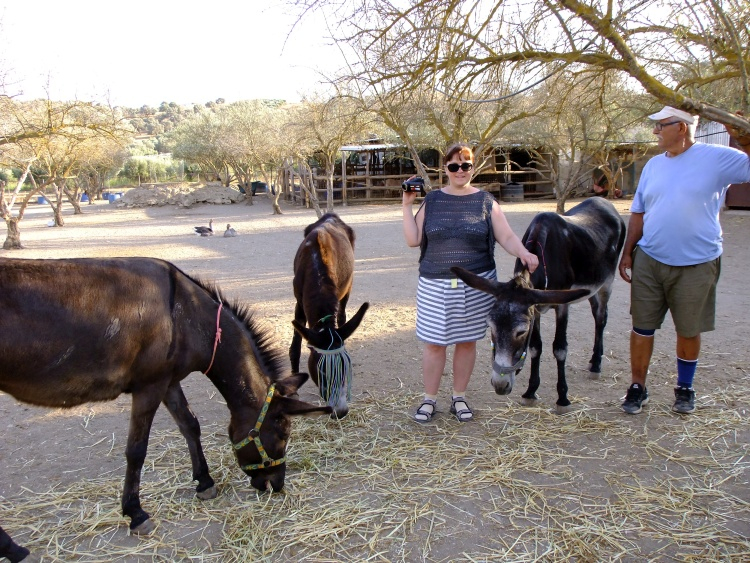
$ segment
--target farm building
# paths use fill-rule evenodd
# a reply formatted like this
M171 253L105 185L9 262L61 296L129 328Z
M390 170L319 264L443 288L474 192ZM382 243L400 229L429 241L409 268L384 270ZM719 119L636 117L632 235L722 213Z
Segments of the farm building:
M383 202L395 202L401 199L401 183L418 172L407 147L403 145L385 143L375 139L367 142L342 146L340 150L341 156L335 167L333 178L335 204ZM549 172L563 165L558 156L545 148L531 148L520 145L496 145L476 157L477 172L471 184L489 192L499 199L507 201L535 198L554 197L554 188ZM607 183L605 167L616 188L627 198L635 193L640 175L647 161L660 152L654 141L642 142L619 143L608 149L607 164L594 169L589 180L582 183L577 195L593 194L595 186ZM287 200L306 204L307 195L301 187L302 183L315 186L319 200L326 200L327 178L323 170L312 168L312 177L302 177L302 172L288 168L282 177L282 192ZM710 144L730 145L730 138L723 125L713 122L701 121L696 134L696 140ZM440 151L427 148L419 153L420 159L427 169L430 186L441 186L444 182ZM725 204L729 207L750 207L750 185L743 184L729 187Z
M334 172L334 202L345 204L352 201L359 203L401 201L401 183L418 172L406 146L376 142L347 145L340 147L341 157ZM524 197L553 197L552 184L547 178L545 173L554 161L550 152L542 150L532 152L519 146L507 147L494 147L481 158L477 157L478 174L472 180L473 185L491 192L498 198L502 198L504 188L509 184L520 184ZM321 200L325 199L327 177L321 171L313 168L312 182L309 178L301 178L298 171L287 170L284 175L282 192L293 201L304 201L306 196L300 185L303 180L314 185ZM433 149L427 149L420 152L420 159L428 171L429 183L434 187L444 183L440 151ZM534 158L533 154L542 155L543 165L539 165L539 158Z

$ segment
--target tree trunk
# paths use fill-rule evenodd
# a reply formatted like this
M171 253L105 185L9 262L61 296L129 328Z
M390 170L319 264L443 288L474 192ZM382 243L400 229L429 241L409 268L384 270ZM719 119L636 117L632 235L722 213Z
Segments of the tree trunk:
M18 249L22 249L23 247L20 240L19 217L7 217L5 218L7 229L7 237L3 245L4 250Z
M556 202L556 213L560 214L561 215L565 213L565 204L567 200L567 194L560 194L557 199Z
M277 171L275 185L279 188L272 190L272 199L273 215L281 215L282 211L279 204L279 200L281 195L281 191L280 186L282 185L281 176L281 171Z
M326 212L333 212L334 210L333 196L334 174L334 169L332 164L328 171L326 183L327 185ZM312 181L314 187L314 178Z
M62 213L62 205L53 205L54 215L55 227L61 227L65 225Z
M78 200L78 190L72 191L67 188L63 188L64 192L74 209L74 215L84 214L83 213Z

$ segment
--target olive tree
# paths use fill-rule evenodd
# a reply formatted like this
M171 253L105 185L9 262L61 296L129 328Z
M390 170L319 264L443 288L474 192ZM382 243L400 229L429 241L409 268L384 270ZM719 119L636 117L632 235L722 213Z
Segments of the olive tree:
M222 142L229 161L247 191L250 189L250 182L256 177L262 177L268 186L273 186L277 175L283 167L285 158L289 155L284 131L284 127L287 110L283 103L272 100L251 100L234 103L224 106L221 111L226 114L227 132L223 135ZM279 204L280 190L273 190L267 194L272 200L273 214L281 214L281 209ZM252 196L248 192L248 203L252 205Z
M186 163L198 165L205 179L210 180L218 180L227 186L236 178L230 165L230 160L223 143L222 139L228 128L224 115L218 112L211 112L207 111L195 114L181 123L172 131L167 136L173 157L184 160Z

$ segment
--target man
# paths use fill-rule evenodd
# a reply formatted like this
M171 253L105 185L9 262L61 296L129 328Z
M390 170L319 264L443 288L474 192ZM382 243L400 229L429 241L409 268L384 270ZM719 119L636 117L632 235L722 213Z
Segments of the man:
M656 122L653 130L664 153L649 160L643 170L633 202L626 240L619 266L620 276L631 285L631 312L633 328L630 337L632 383L621 406L626 413L637 414L648 401L646 378L653 349L655 330L660 328L668 309L671 314L676 331L677 381L673 411L685 414L695 411L694 377L700 352L701 333L714 330L716 286L719 278L722 241L719 213L728 184L750 181L750 137L738 135L736 130L728 128L730 134L742 147L742 151L728 147L699 143L694 140L698 117L668 106L648 117Z

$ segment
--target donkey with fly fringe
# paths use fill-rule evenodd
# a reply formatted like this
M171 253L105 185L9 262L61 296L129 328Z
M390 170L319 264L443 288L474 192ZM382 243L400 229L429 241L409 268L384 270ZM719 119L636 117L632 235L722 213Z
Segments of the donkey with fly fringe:
M320 396L333 408L332 417L341 418L348 414L353 372L351 360L344 343L359 326L370 304L365 301L350 320L346 322L346 306L352 289L354 266L354 231L334 213L327 213L304 230L304 238L295 256L293 286L296 303L293 324L295 331L289 350L292 372L298 371L301 353L301 341L304 336L310 349L308 367L311 377L319 389Z
M197 497L208 500L218 495L201 447L199 422L190 409L180 383L190 372L203 371L226 401L230 414L228 433L240 468L250 477L253 488L281 490L285 479L285 454L291 426L290 415L331 413L331 408L312 405L292 398L308 375L285 371L282 351L272 346L272 335L245 305L227 302L218 288L190 277L169 262L147 258L32 260L0 259L0 358L0 390L23 402L51 408L72 407L92 401L110 401L127 392L133 396L126 450L127 465L121 507L133 533L150 533L154 526L139 499L140 480L153 418L161 402L166 406L188 444ZM0 556L15 562L26 559L30 551L16 544L0 527Z
M497 394L504 395L510 393L528 352L532 358L528 389L522 396L522 402L531 406L538 401L537 390L540 384L540 359L542 348L539 316L553 306L556 313L556 329L552 350L557 364L557 412L562 414L573 409L568 398L565 367L568 345L566 337L569 303L588 298L595 321L595 338L589 369L592 380L599 377L603 352L603 336L608 314L608 303L620 253L624 244L626 228L623 220L609 201L595 197L586 200L562 215L550 212L540 213L533 219L522 239L527 249L538 256L540 265L531 276L517 259L513 279L505 283L489 281L460 268L453 268L454 273L472 287L495 296L497 300L487 316L492 335L493 357L491 382Z

